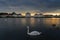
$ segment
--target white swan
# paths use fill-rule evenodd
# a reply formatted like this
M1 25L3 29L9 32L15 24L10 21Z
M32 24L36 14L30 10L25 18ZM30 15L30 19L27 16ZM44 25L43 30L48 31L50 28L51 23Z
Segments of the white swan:
M27 33L27 34L31 36L36 36L41 34L43 32L33 31L29 33L29 26L27 26L27 30L28 28Z

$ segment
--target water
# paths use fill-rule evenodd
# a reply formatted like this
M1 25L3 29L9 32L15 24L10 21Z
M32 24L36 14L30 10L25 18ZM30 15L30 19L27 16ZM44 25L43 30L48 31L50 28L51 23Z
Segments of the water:
M60 40L60 18L0 18L0 40ZM39 36L31 36L27 35L27 26L30 26L30 32L34 30L42 32L43 33ZM56 24L55 28L54 26L53 28L52 24Z

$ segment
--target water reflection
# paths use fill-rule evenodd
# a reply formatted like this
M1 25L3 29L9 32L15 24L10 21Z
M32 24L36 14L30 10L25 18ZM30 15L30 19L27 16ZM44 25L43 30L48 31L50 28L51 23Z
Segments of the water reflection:
M22 18L21 21L22 24L25 25L32 25L32 27L35 23L35 19L33 18Z
M33 27L36 26L42 26L42 28L44 24L46 27L53 25L51 24L56 24L56 26L60 26L60 19L58 18L18 18L12 19L14 18L10 18L6 19L8 18L3 18L3 20L2 18L0 22L1 24L5 22L9 24L7 25L14 25L12 24L16 25L20 25L27 26L28 25Z
M19 19L15 19L18 21L15 22L19 24L19 22L23 25L29 25L33 27L37 25L39 26L43 24L47 26L45 27L50 26L53 24L57 24L55 25L58 26L60 25L60 20L59 22L60 19L58 18L41 18L43 19L39 18L20 18L22 19L17 20Z
M57 27L60 23L60 19L58 18L45 18L44 20L43 18L43 22L46 26L47 25L51 26L52 24L56 24Z
M36 19L32 18L30 20L31 25L34 25L35 24L35 20Z
M43 36L42 35L37 37L32 37L32 39L29 37L30 39L27 40L33 40L34 39L34 40L40 40L41 37L43 39L43 37L50 39L54 38L54 39L57 38L60 39L60 38L57 37L60 37L60 30L59 27L60 27L60 18L0 18L0 32L2 33L0 35L2 35L0 37L2 36L3 39L6 37L7 40L7 37L9 37L9 39L11 39L12 40L12 38L13 38L13 40L16 38L16 39L22 39L25 40L24 38L26 38L26 30L28 30L26 29L26 26L28 26L29 25L30 26L30 31L35 30L40 32L41 31L43 33ZM57 29L54 30L50 30L50 29L45 29L52 26L52 24L56 24L57 25L56 27L57 27ZM59 30L57 30L58 28ZM46 35L48 35L46 36ZM52 28L53 29L53 28ZM47 37L48 36L48 37ZM3 37L4 37L4 38ZM13 37L14 37L14 38ZM45 39L44 40L45 40Z
M25 25L26 25L26 21L27 22L25 18L22 18L21 21L22 24Z

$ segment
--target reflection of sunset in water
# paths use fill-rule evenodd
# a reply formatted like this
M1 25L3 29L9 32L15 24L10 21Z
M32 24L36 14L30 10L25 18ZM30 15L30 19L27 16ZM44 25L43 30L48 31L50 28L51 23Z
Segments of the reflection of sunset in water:
M35 19L33 18L22 18L21 21L22 24L24 25L28 24L29 26L31 23L32 27L35 23Z
M59 20L59 18L47 18L43 20L43 23L47 25L51 25L54 24L58 25L59 23L60 18Z
M41 25L39 24L44 25L47 27L51 27L53 24L57 24L55 25L58 26L60 25L60 19L58 18L42 18L44 19L38 18L21 18L20 21L21 19L20 23L22 23L22 25L27 25L25 26L30 25L33 27L40 25L39 26ZM18 21L19 24L19 20ZM37 24L37 25L36 26L36 24Z
M26 23L26 19L22 18L21 21L21 22L24 26Z
M31 22L30 22L33 26L35 23L35 19L33 18L30 19Z
M33 18L22 18L21 20L22 24L26 25L25 24L27 23L28 25L30 23L32 25L36 24L35 23L35 19Z

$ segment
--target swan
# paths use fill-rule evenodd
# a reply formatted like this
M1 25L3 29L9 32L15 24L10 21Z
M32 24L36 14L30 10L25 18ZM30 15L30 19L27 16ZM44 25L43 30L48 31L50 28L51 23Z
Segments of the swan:
M27 26L27 30L28 28L27 33L27 34L31 36L36 36L41 34L43 32L33 31L29 33L29 26Z

